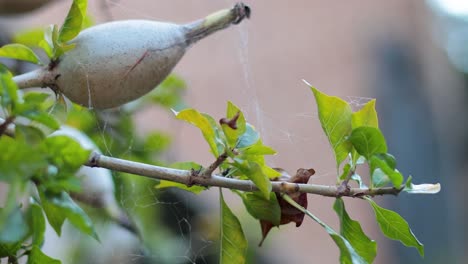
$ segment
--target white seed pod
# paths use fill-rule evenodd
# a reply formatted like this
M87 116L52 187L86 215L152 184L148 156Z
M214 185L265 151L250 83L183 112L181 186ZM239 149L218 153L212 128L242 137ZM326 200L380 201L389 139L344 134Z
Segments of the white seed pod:
M231 9L222 10L212 14L200 20L184 25L143 20L116 21L95 26L82 31L70 44L76 44L75 48L63 55L47 67L28 73L13 78L20 88L26 88L38 86L51 88L58 93L62 93L72 101L86 107L102 109L116 107L139 98L149 92L164 80L192 44L214 32L240 22L250 15L250 9L242 3L238 3Z

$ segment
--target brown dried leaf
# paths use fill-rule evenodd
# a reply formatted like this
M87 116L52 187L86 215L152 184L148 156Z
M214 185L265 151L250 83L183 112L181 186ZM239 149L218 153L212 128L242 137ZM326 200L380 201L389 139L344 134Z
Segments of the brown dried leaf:
M296 223L296 227L298 227L302 224L305 214L300 211L291 205L283 199L279 193L276 193L277 199L281 209L281 218L280 225L284 225L292 222ZM298 169L295 175L291 177L285 170L278 168L274 169L281 173L280 177L272 179L272 181L281 181L293 183L301 183L306 184L311 176L316 172L312 169ZM295 192L288 195L296 202L303 207L307 209L308 204L307 197L306 193ZM258 245L261 246L269 232L275 225L269 221L264 220L260 220L260 223L262 231L262 239Z

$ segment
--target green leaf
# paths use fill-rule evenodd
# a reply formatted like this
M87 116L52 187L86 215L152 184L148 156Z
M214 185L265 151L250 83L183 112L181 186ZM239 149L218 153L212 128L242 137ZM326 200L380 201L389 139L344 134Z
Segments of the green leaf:
M65 43L73 39L78 35L82 28L83 22L86 15L87 1L85 0L74 0L67 16L60 30L58 38L60 42Z
M21 208L17 207L12 210L7 210L3 208L0 208L0 219L3 221L0 224L0 243L9 244L13 244L21 241L25 238L29 231L29 228L22 213Z
M242 149L240 149L243 155L273 155L277 153L275 150L268 146L264 145L263 144L262 140L258 140L254 145L251 145Z
M311 87L315 97L318 108L319 119L323 129L333 149L335 156L337 168L346 158L352 150L352 144L346 139L352 131L352 126L351 122L352 118L352 110L348 103L338 97L326 95L315 88Z
M353 264L367 264L368 262L360 256L347 239L339 234L313 214L309 211L294 201L290 196L286 195L282 195L282 198L287 202L299 210L304 213L316 222L322 226L334 241L340 250L340 263Z
M369 198L365 198L371 205L373 209L378 223L381 230L384 235L391 239L400 241L403 244L408 247L415 247L419 253L423 258L424 254L424 245L420 242L418 240L413 233L408 224L400 215L395 212L381 207L376 204L373 200Z
M5 257L14 256L16 256L18 252L17 251L21 249L22 243L23 242L11 243L4 243L0 242L0 260Z
M200 129L205 139L209 145L211 150L215 157L219 157L218 147L217 149L216 141L215 132L208 119L195 109L186 109L181 111L176 114L176 118L183 120L192 124Z
M223 196L221 189L220 190L220 200L221 214L220 247L220 259L219 263L224 264L239 264L246 263L247 243L241 224L237 218L229 208L225 202Z
M146 98L150 99L151 101L167 108L171 108L179 111L186 108L181 98L183 95L183 93L186 89L186 85L184 81L180 78L173 74L170 74L164 81L147 96L143 97L143 101Z
M365 126L377 128L379 127L378 122L378 118L377 113L375 108L375 104L376 100L374 99L368 102L358 111L353 113L352 116L352 128L354 129L363 126Z
M198 194L207 189L205 187L197 185L190 186L190 187L186 185L181 183L163 180L159 180L161 181L156 185L155 186L156 189L173 188L176 188L194 193L194 194Z
M197 185L191 186L190 187L184 184L170 181L163 180L159 180L161 181L155 186L156 189L160 189L173 187L188 191L193 193L198 194L207 189L206 187ZM177 163L171 164L169 167L176 169L187 170L201 171L202 167L201 165L194 162L179 162Z
M237 119L235 124L231 124L221 123L221 126L224 133L228 142L230 148L234 148L237 144L240 139L240 136L246 132L246 121L243 114L239 108L228 100L226 118L221 120L226 120L226 123L230 121L238 115Z
M42 64L39 58L31 49L24 45L15 43L17 44L9 44L5 45L0 48L0 57L8 58L26 61L29 62L36 64Z
M340 233L352 246L359 255L369 263L372 263L376 256L377 252L377 243L374 241L369 239L363 231L359 222L351 219L346 211L344 203L342 199L338 198L335 202L333 207L338 216L340 220Z
M81 145L73 139L69 137L60 135L55 136L50 136L45 139L44 144L50 162L58 167L62 172L66 172L73 173L77 171L88 159L91 151L83 149Z
M387 147L384 136L379 129L372 127L363 126L352 130L352 132L349 138L350 141L359 154L363 156L369 161L372 155L380 153L387 153Z
M12 78L12 74L10 73L6 67L1 64L0 65L0 104L5 108L9 107L13 108L19 103L19 99L17 89L18 89L16 84L13 80Z
M261 165L256 162L250 161L244 161L242 162L236 161L233 165L240 170L241 173L254 182L264 196L265 199L269 199L272 186L268 176L264 172Z
M61 262L60 260L54 259L48 256L41 251L39 247L35 245L36 246L33 246L29 255L27 264L60 264Z
M0 137L0 166L1 170L0 177L0 181L10 182L17 181L26 181L31 177L36 174L36 172L47 167L47 162L43 156L43 153L37 150L37 149L23 141L18 140L8 137Z
M38 45L40 41L44 39L44 29L42 28L32 28L34 29L29 29L17 32L13 35L12 42L24 45L29 47L33 47Z
M39 205L35 203L31 203L28 212L27 218L29 222L29 226L31 231L32 231L32 243L33 245L42 246L44 239L46 227L46 223L44 215L42 209Z
M242 134L239 138L237 145L238 148L245 148L253 145L260 140L260 136L259 134L252 125L248 124L246 124L246 128L245 133Z
M49 222L59 236L61 235L61 228L65 219L67 219L78 229L85 234L90 236L99 241L99 239L95 230L92 222L88 215L76 204L66 192L57 193L59 194L47 192L48 193L40 192L42 206Z
M265 199L262 193L258 192L248 192L240 194L240 195L246 208L250 215L259 220L265 220L271 222L275 226L280 225L281 215L281 210L275 193L271 192L270 195L269 200Z
M393 183L394 187L399 188L403 182L404 178L402 174L397 170L395 168L396 162L393 156L387 153L382 153L380 154L376 154L371 157L369 161L372 178L372 187L380 187L386 185L388 181L386 177Z

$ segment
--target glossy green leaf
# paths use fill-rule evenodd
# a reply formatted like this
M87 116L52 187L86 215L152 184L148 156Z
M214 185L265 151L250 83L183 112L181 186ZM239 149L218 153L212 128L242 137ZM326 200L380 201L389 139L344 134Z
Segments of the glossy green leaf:
M44 144L46 151L49 155L49 161L53 164L57 166L63 172L74 172L78 170L88 159L90 155L90 150L86 150L82 148L80 144L70 137L58 135L56 136L50 136L45 139Z
M29 228L27 224L26 220L20 208L17 207L7 211L5 208L0 208L0 219L3 221L0 224L0 243L7 244L14 244L22 241L29 232Z
M34 245L41 246L44 241L45 232L46 228L46 222L42 209L39 205L35 203L31 203L28 212L27 218L29 222L29 226L31 231L32 231L32 244Z
M352 118L352 110L348 103L338 97L326 95L315 88L311 87L314 94L318 109L319 120L333 150L335 155L336 163L337 167L343 162L352 150L352 144L346 139L352 131L352 126L351 122Z
M370 198L366 198L371 205L373 209L378 223L381 230L384 235L391 239L400 241L403 244L408 247L415 247L418 251L421 256L424 256L424 245L420 242L418 240L413 233L408 224L400 215L393 211L383 208L379 206Z
M283 199L290 204L299 210L304 213L316 222L322 226L334 241L338 247L340 251L340 263L351 264L367 264L368 262L362 257L361 257L346 238L339 234L313 214L309 211L294 201L291 197L287 195L282 195Z
M335 202L333 207L339 218L340 222L340 233L352 246L359 255L368 263L372 263L376 256L377 252L377 243L373 240L369 239L363 231L358 221L351 219L346 211L344 203L342 199L338 198Z
M225 202L222 193L221 188L220 191L221 222L220 227L221 227L220 234L220 258L219 263L224 264L239 264L246 263L247 243L242 227L237 217L233 213Z
M94 238L99 241L97 234L94 229L93 223L89 217L71 198L66 192L62 192L57 194L52 193L48 193L40 192L41 199L41 203L48 220L50 224L54 229L59 236L61 235L61 228L66 218L78 229L82 232Z
M60 260L54 259L44 254L38 246L33 246L30 252L28 259L27 264L60 264L61 262Z
M349 140L360 155L364 156L368 161L372 155L380 153L387 153L387 147L385 139L383 135L379 129L372 127L363 126L352 130Z
M246 132L246 121L243 114L239 108L231 102L229 101L227 105L226 118L221 120L225 120L227 122L232 121L237 115L237 119L234 124L221 123L221 126L224 133L228 142L230 148L234 148L237 144L240 139L240 136Z
M348 163L343 166L343 170L341 176L340 175L339 180L343 181L344 180L348 177L349 174L351 169L351 165Z
M278 226L280 224L281 216L281 210L275 193L271 192L269 200L265 199L263 194L259 192L248 192L240 194L246 208L250 215L259 220L265 220L271 222L274 226Z
M205 139L209 145L211 150L215 157L219 157L219 154L216 142L215 132L208 119L195 109L186 109L177 113L176 116L177 118L185 121L190 123L200 129Z
M26 61L29 62L36 64L42 64L38 56L28 47L22 44L18 44L17 43L13 44L9 44L5 45L0 48L0 57L8 58Z
M386 176L392 182L394 187L399 188L403 182L404 178L402 174L397 170L395 168L396 164L395 159L390 155L386 153L382 154L377 154L372 156L369 161L372 178L373 187L380 187L386 185L387 181L386 180Z
M378 122L378 118L377 113L375 108L375 104L376 100L374 99L368 102L358 111L353 113L352 116L352 127L353 129L357 128L361 126L365 126L377 128L379 127Z
M240 170L240 172L252 181L259 189L265 199L269 199L272 186L268 176L264 172L262 169L262 166L255 162L251 161L244 161L241 163L237 160L233 165ZM279 174L278 172L275 173Z
M87 0L74 0L67 16L60 30L58 38L60 42L65 43L71 40L77 36L81 30L85 16L86 16Z

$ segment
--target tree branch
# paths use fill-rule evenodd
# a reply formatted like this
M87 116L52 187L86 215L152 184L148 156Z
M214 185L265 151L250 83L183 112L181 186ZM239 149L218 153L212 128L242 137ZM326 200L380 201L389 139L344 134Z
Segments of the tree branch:
M97 153L93 153L91 159L85 165L85 166L106 168L115 171L123 172L142 176L154 179L166 180L180 183L188 185L198 185L210 187L220 187L244 191L255 191L259 190L251 180L242 180L224 177L217 175L207 178L208 177L194 176L189 170L180 170L157 166L136 162L115 158L103 155ZM400 193L402 189L398 188L389 187L370 189L351 188L344 194L338 192L338 186L331 186L311 184L300 184L284 182L271 182L272 186L272 191L277 192L300 192L332 197L340 197L342 196L355 197L385 195L396 195Z
M174 169L141 163L107 156L94 152L85 165L91 167L99 167L109 169L115 171L128 173L154 179L165 180L185 184L189 186L196 185L211 187L220 187L244 191L257 191L258 189L252 181L228 178L218 175L213 175L210 177L205 177L194 175L191 171ZM339 186L333 186L310 184L304 184L292 183L281 181L271 181L272 191L284 193L302 192L330 197L340 197L344 196L349 197L375 196L380 195L397 195L402 191L404 186L401 188L387 187L370 189L350 188L343 192ZM8 126L4 134L14 138L14 127ZM5 121L2 117L0 123Z

